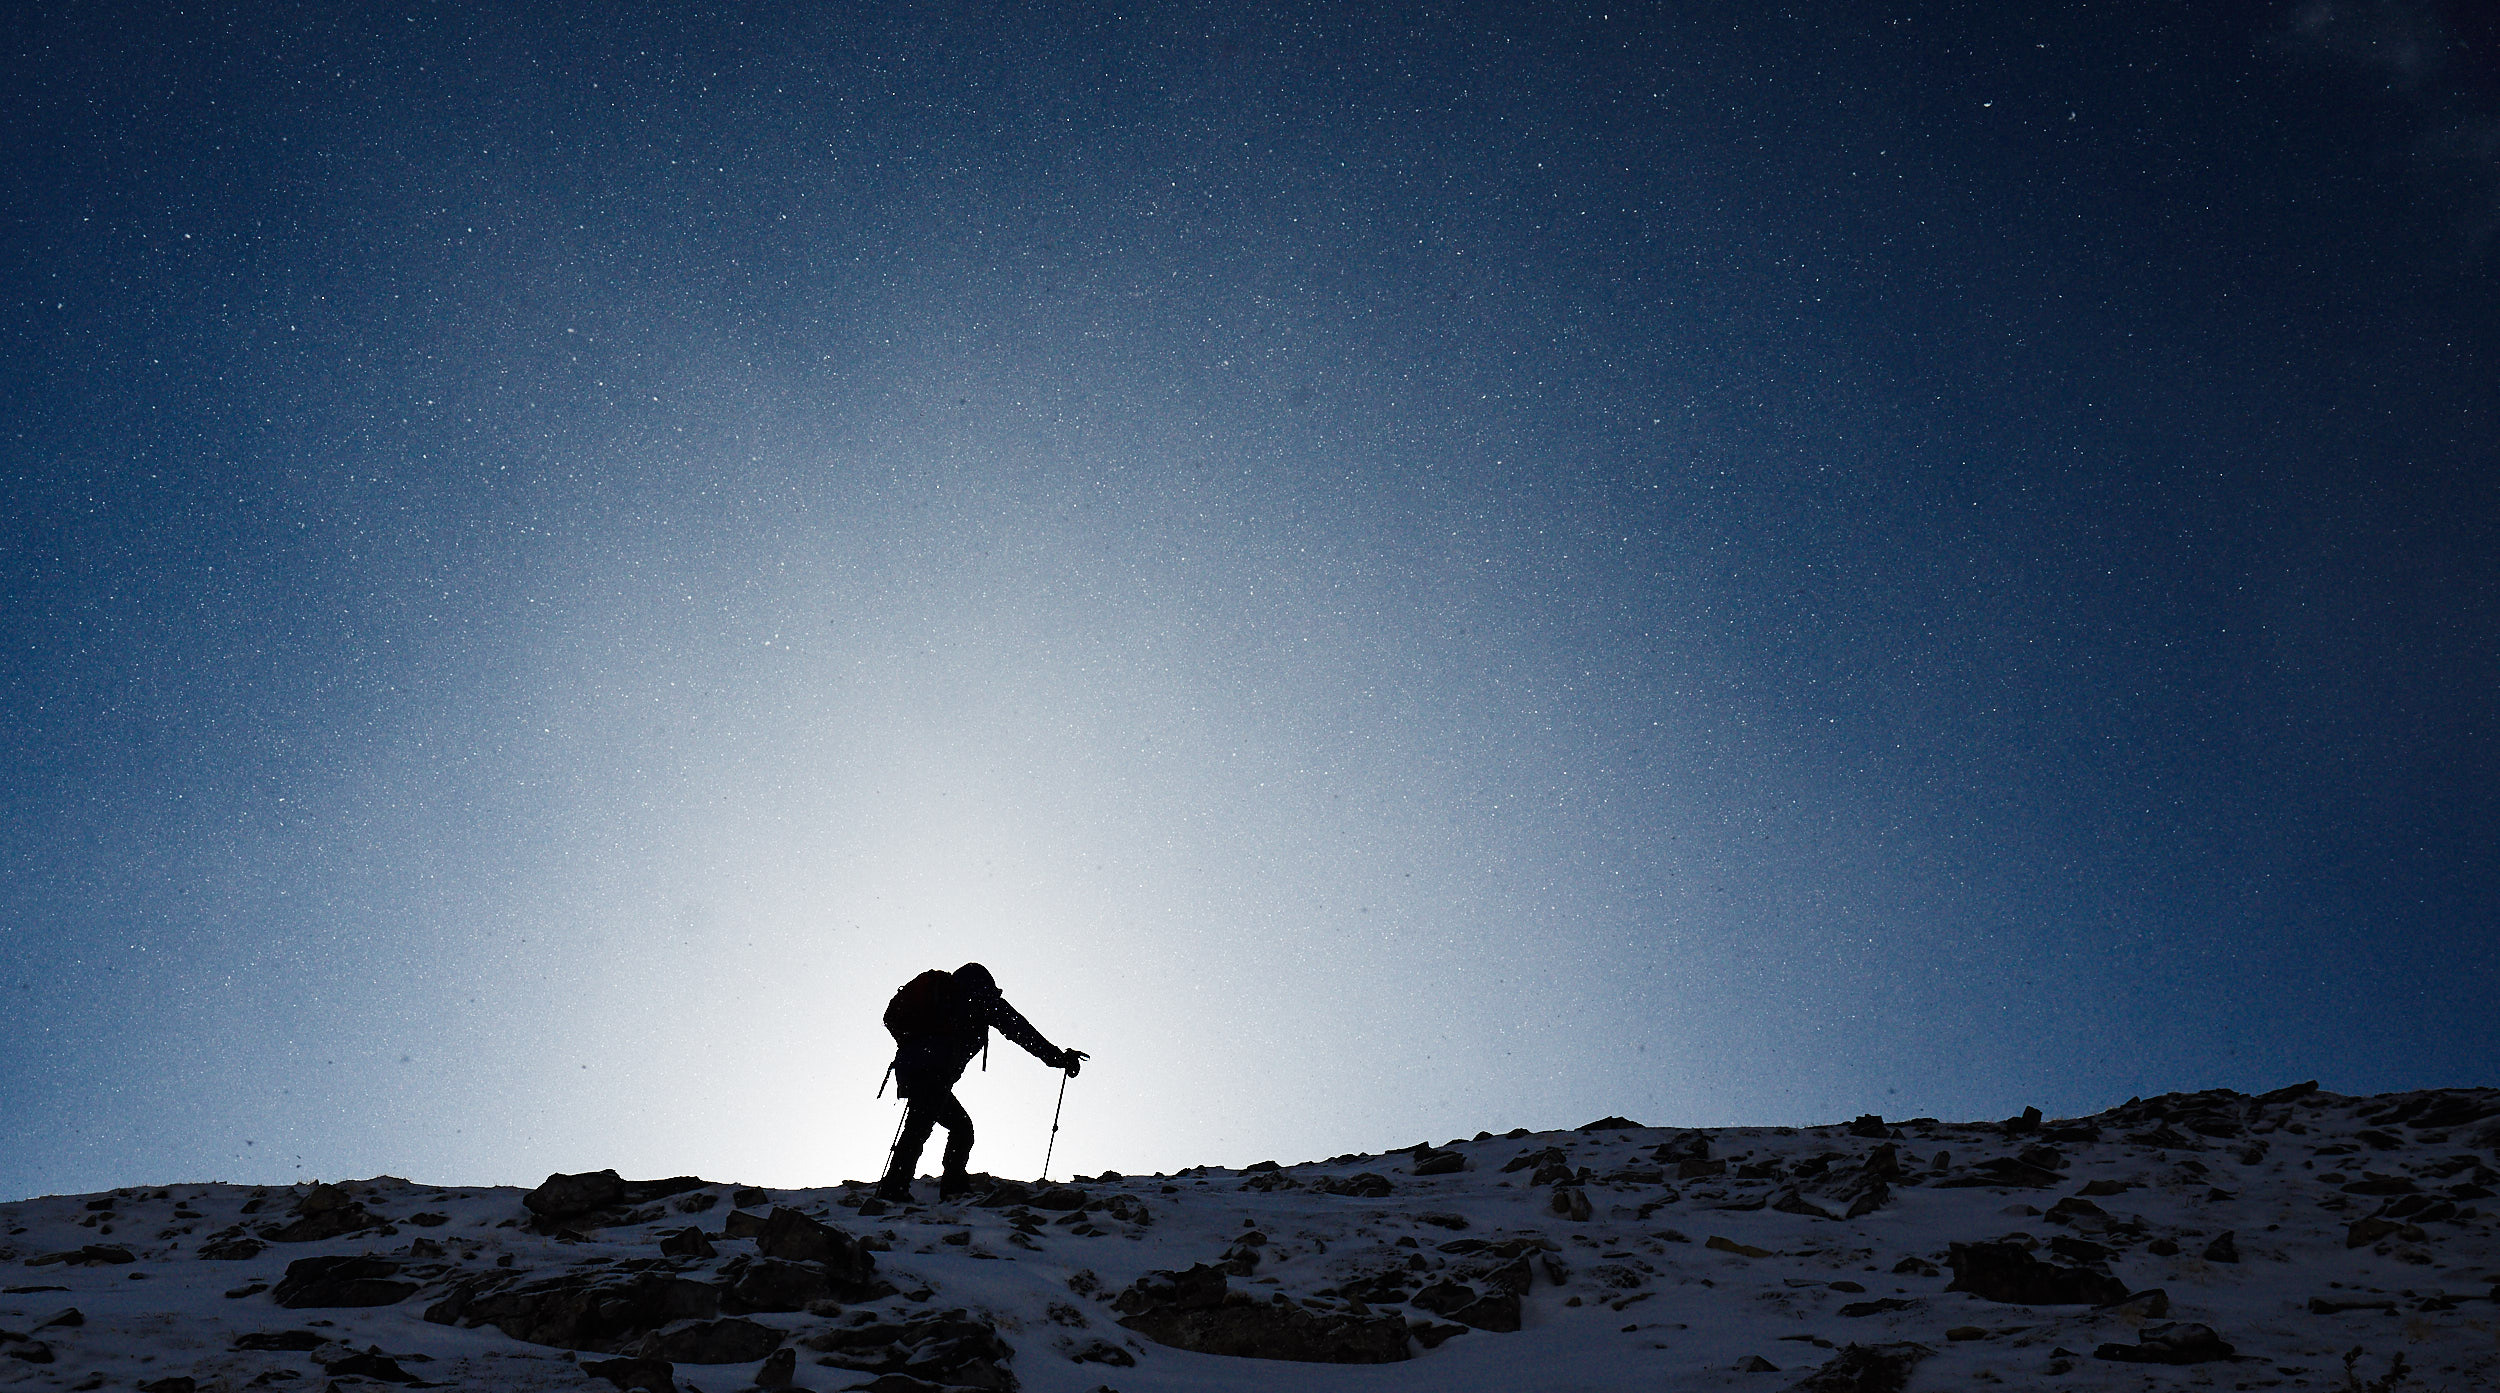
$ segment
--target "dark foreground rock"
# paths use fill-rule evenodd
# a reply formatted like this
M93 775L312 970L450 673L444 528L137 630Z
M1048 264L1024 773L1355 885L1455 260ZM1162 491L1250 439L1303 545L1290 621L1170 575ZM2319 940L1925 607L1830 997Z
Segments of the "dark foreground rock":
M868 1299L877 1282L874 1255L849 1233L820 1222L795 1209L776 1206L755 1238L758 1253L767 1259L819 1265L833 1295L849 1300Z
M917 1380L927 1384L1008 1393L1017 1386L1008 1368L1015 1352L992 1327L958 1308L929 1316L899 1321L868 1318L808 1337L800 1343L820 1355L817 1364L879 1375Z
M498 1288L494 1277L464 1284L425 1311L428 1322L466 1326L492 1325L514 1339L554 1347L613 1354L638 1353L643 1336L680 1320L708 1321L720 1316L720 1293L713 1285L659 1272L628 1273L610 1269L562 1275Z
M614 1169L572 1174L553 1173L541 1185L523 1196L523 1206L541 1221L554 1222L572 1219L622 1206L644 1204L706 1187L711 1183L691 1175L644 1181L626 1181Z
M1791 1387L1791 1393L1901 1393L1918 1363L1935 1353L1932 1348L1911 1341L1876 1345L1848 1345L1816 1371Z
M782 1344L783 1332L741 1317L682 1324L644 1336L634 1351L643 1357L689 1364L727 1364L760 1361Z
M1411 1357L1405 1321L1394 1315L1364 1316L1313 1311L1281 1297L1263 1303L1229 1290L1223 1269L1202 1264L1183 1272L1148 1272L1114 1301L1120 1324L1166 1346L1203 1353L1300 1362L1387 1363Z
M2095 1351L2095 1358L2119 1362L2188 1365L2231 1359L2236 1352L2234 1346L2223 1340L2209 1327L2192 1322L2150 1326L2141 1331L2136 1346L2103 1343Z
M394 1280L401 1271L399 1262L367 1255L363 1256L323 1256L300 1259L289 1264L285 1274L271 1292L271 1299L279 1306L292 1309L389 1306L412 1295L418 1290L416 1283Z
M637 1393L675 1393L674 1367L668 1360L654 1358L628 1357L583 1363L579 1366L585 1374L606 1380L621 1390L633 1390Z
M1968 1292L1990 1301L2019 1305L2110 1304L2127 1298L2127 1286L2114 1277L2084 1268L2067 1267L2040 1261L2017 1243L1952 1243L1948 1260L1955 1276L1946 1290Z

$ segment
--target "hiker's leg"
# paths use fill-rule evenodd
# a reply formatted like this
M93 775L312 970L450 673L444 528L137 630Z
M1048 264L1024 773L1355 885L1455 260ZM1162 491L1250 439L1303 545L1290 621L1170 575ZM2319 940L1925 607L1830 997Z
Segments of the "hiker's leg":
M915 1173L920 1155L933 1129L943 1118L943 1109L931 1106L937 1099L915 1098L909 1102L906 1117L884 1184L888 1187L908 1187ZM952 1104L951 1094L940 1094L940 1098Z
M965 1173L975 1134L972 1120L950 1090L932 1102L937 1122L946 1127L948 1135L944 1149L942 1177L960 1177Z

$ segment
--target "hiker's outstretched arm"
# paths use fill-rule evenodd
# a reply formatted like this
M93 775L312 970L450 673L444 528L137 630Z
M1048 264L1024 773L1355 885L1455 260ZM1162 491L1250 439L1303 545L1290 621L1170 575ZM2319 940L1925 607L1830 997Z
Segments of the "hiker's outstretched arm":
M989 1023L1004 1036L1047 1065L1063 1068L1063 1052L1047 1040L1010 1004L1002 997L992 998Z

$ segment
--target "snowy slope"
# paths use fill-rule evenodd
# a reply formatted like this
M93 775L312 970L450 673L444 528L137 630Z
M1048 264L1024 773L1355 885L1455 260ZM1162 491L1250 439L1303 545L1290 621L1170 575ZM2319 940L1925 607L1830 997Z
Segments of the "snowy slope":
M2346 1350L2365 1386L2500 1390L2500 1246L2494 1228L2500 1090L2461 1090L2365 1098L2286 1090L2258 1098L2223 1092L2142 1100L2088 1119L1710 1130L1603 1126L1277 1168L1123 1177L884 1211L861 1185L769 1193L690 1181L648 1185L587 1214L533 1214L517 1189L438 1188L387 1178L313 1189L188 1185L0 1205L0 1388L351 1388L409 1380L464 1388L606 1390L614 1379L654 1386L650 1366L608 1362L642 1348L672 1352L676 1388L738 1389L795 1361L795 1387L988 1386L1030 1390L1791 1389L1854 1346L1894 1346L1913 1388L2347 1388ZM1118 1323L1124 1312L1167 1337L1390 1344L1387 1363L1292 1362L1172 1349ZM2189 1322L2210 1327L2236 1356L2177 1366L2095 1357ZM2014 1281L2133 1297L2117 1305L2017 1304L1948 1288L1959 1245L1974 1282ZM306 1286L303 1258L379 1257ZM595 1346L579 1352L513 1337L509 1330ZM1140 1278L1223 1264L1177 1284ZM540 1209L565 1209L562 1186L540 1190ZM2384 1382L2399 1353L2412 1374Z

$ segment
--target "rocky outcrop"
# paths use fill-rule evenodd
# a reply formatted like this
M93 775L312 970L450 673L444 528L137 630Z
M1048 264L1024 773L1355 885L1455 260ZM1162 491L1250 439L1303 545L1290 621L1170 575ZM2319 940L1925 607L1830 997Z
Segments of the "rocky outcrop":
M1338 1363L1388 1363L1410 1358L1407 1325L1397 1316L1315 1311L1278 1295L1264 1303L1230 1290L1223 1269L1202 1264L1184 1272L1156 1271L1143 1276L1114 1301L1120 1324L1166 1346L1203 1353L1286 1361Z
M1017 1386L1009 1367L1015 1352L993 1327L959 1308L919 1318L889 1321L863 1316L852 1323L808 1337L800 1343L821 1355L820 1364L883 1376L899 1376L934 1385L1008 1393Z
M793 1208L775 1207L755 1237L758 1252L766 1258L788 1262L815 1264L820 1268L832 1294L845 1299L862 1299L869 1295L877 1282L874 1255L849 1233L816 1220Z
M402 1265L389 1259L367 1255L310 1257L293 1261L270 1294L276 1305L290 1309L368 1307L394 1304L417 1292L417 1283L397 1280Z
M1974 1244L1952 1243L1948 1260L1955 1277L1946 1290L1968 1292L1990 1301L2026 1305L2082 1304L2100 1306L2123 1300L2128 1294L2125 1284L2112 1276L2084 1268L2042 1262L2017 1243L1999 1242Z
M347 1235L381 1227L387 1221L368 1210L339 1185L322 1184L313 1186L293 1207L294 1219L285 1225L272 1225L261 1228L257 1236L268 1242L314 1242Z
M1791 1387L1790 1393L1901 1393L1918 1364L1936 1352L1930 1347L1910 1341L1873 1345L1849 1344L1820 1368Z
M783 1332L744 1318L726 1318L675 1325L647 1335L636 1345L634 1352L642 1357L690 1364L727 1364L759 1361L782 1345Z
M2235 1354L2235 1348L2203 1324L2177 1323L2149 1326L2142 1330L2134 1346L2105 1342L2096 1349L2095 1358L2120 1362L2188 1365L2231 1359Z
M690 1175L643 1181L625 1181L614 1169L572 1174L551 1174L540 1186L523 1195L523 1207L544 1224L576 1219L608 1210L649 1203L708 1187L712 1183Z
M513 1338L536 1344L600 1353L635 1353L643 1336L679 1320L712 1320L720 1315L720 1292L712 1285L663 1272L596 1269L504 1286L492 1277L462 1285L424 1312L428 1322L465 1326L491 1325Z

